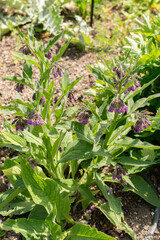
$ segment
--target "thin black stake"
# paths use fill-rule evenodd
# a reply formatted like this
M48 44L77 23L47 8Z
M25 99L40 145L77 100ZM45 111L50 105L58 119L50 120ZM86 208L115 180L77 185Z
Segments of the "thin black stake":
M90 21L90 25L92 28L93 23L93 19L94 5L94 0L92 0L91 4L91 8Z

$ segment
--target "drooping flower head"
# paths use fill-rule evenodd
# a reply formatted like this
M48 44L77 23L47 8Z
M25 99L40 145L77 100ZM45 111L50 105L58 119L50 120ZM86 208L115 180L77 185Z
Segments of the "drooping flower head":
M15 87L15 89L18 93L22 93L25 87L26 86L20 83L17 83Z
M138 112L138 119L135 124L136 125L134 125L131 127L132 129L135 133L139 133L145 129L147 128L147 124L149 126L151 126L151 122L149 120L149 118L148 120L150 114L154 114L153 113L146 111L140 111L142 112Z
M73 100L75 100L75 98L72 90L71 89L68 93L68 98L70 102Z
M139 81L136 79L135 78L134 83L131 87L127 88L128 89L123 92L126 94L131 91L135 91L137 87L140 87L141 86Z
M58 76L62 77L63 75L64 73L65 75L65 72L63 68L61 68L63 67L58 64L55 64L53 68L53 72L54 78L58 77Z
M45 97L43 95L41 99L40 98L40 103L44 104L46 101Z
M125 79L122 85L122 88L124 88L128 82L133 80L135 78L135 79L132 86L131 86L124 91L125 95L126 94L131 91L135 91L136 89L136 87L140 87L140 83L136 78L139 78L139 76L135 76L133 73L131 76L125 78ZM119 87L119 83L121 79L125 77L127 72L124 68L124 66L120 66L118 67L114 67L112 71L116 73L117 77L118 78L113 77L115 87L118 89Z
M117 113L121 114L119 113L124 113L128 111L128 109L126 105L123 100L118 97L120 96L117 96L114 101L112 101L108 110L109 112L113 112Z
M33 159L31 159L30 161L29 159L29 163L33 169L38 166L37 165L37 164L35 160Z
M27 45L25 45L21 47L20 50L23 54L27 55L31 54L31 51Z
M27 120L22 117L18 116L16 116L16 119L11 123L14 124L15 124L16 130L17 132L19 130L24 131L24 130L27 126Z
M49 50L45 55L46 58L51 59L53 56Z
M123 182L122 176L125 176L127 173L127 169L123 168L120 164L117 164L114 168L113 173L112 171L112 176L113 180L116 179L118 179L122 184Z
M79 113L75 116L78 120L78 121L84 125L88 124L89 123L90 113L91 112L85 111L82 111L78 112Z
M36 125L37 126L45 124L44 123L43 119L42 118L41 114L35 111L34 111L30 113L29 112L28 119L27 123L30 125Z
M40 100L40 103L44 104L46 101L45 97L43 96L45 95L43 95ZM37 98L37 94L35 92L32 96L32 100L34 100L34 102Z

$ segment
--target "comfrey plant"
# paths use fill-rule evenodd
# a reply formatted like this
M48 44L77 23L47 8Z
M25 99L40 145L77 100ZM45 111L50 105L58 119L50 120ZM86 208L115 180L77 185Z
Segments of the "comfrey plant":
M27 239L84 240L91 239L99 239L110 240L114 238L93 228L86 224L74 221L74 213L78 204L82 204L87 220L91 217L92 209L98 209L115 225L122 229L135 240L135 235L125 221L120 198L115 196L115 190L108 182L122 184L125 191L132 191L138 194L151 204L160 207L160 201L155 193L142 177L135 174L158 162L157 157L160 147L140 140L134 136L127 136L133 129L139 137L139 131L151 131L154 117L150 118L150 113L144 112L144 108L151 99L158 98L160 93L134 102L134 97L151 83L140 86L140 80L137 74L137 69L132 66L131 62L127 63L111 64L111 68L106 61L106 66L98 63L94 68L87 66L97 77L96 85L88 92L94 96L96 101L85 100L84 104L71 107L65 107L67 101L75 101L72 88L81 78L70 83L67 71L59 67L58 60L68 46L68 42L61 48L58 54L49 59L46 55L54 43L60 38L62 34L57 35L44 47L30 32L28 36L19 33L31 52L30 56L19 53L12 53L24 61L22 77L6 77L4 78L31 88L33 92L30 102L24 102L20 96L22 89L17 94L17 99L11 101L10 105L1 107L3 113L15 116L13 121L4 123L5 130L1 132L0 144L13 149L17 151L17 156L6 160L1 168L8 178L13 187L0 195L0 215L5 216L11 216L0 227L5 230L12 230L23 235ZM54 77L59 77L61 81L61 95L54 105L53 100L55 90L54 83ZM38 79L34 82L32 78L32 64L38 67L40 73ZM99 192L103 193L104 199L103 203L99 200L97 195ZM108 168L107 174L102 173L104 168ZM150 153L155 157L150 159ZM16 214L16 219L11 218ZM59 76L54 76L55 72Z
M88 134L84 130L84 126L88 121L84 122L83 110L78 106L66 109L65 106L68 100L74 99L71 90L74 86L81 78L76 79L70 83L68 74L66 69L61 68L58 61L68 46L69 42L60 48L59 52L56 56L51 56L50 49L59 39L64 34L61 33L50 40L48 44L44 46L41 42L36 40L32 31L25 36L19 31L21 37L29 50L24 53L13 53L13 55L24 61L22 77L3 77L16 83L17 98L11 102L8 106L1 106L1 113L11 115L15 118L11 122L4 121L4 130L1 131L0 142L1 147L8 147L17 151L17 156L10 159L6 159L0 169L7 175L12 187L12 188L0 194L0 215L10 217L0 227L4 230L12 230L17 233L21 233L25 239L53 239L57 240L68 239L101 239L112 240L114 238L87 225L75 222L72 209L71 204L75 205L80 192L84 198L85 198L93 195L85 184L86 172L78 174L79 171L84 169L80 165L84 151L88 152L88 148L92 146L88 137L82 137L83 141L77 138L77 132L83 136L82 132ZM61 82L61 95L54 104L54 92L55 92L54 79L58 77ZM22 100L21 94L23 94L24 86L32 89L32 95L30 101L26 102ZM35 82L32 77L33 73L32 64L39 68L39 77ZM74 117L77 121L71 121ZM22 215L19 219L18 215ZM81 156L77 153L78 150ZM64 126L67 126L66 130ZM17 217L12 219L16 215Z

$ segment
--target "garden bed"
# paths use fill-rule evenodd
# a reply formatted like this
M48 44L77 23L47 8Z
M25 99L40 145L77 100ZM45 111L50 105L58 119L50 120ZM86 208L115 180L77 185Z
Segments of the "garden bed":
M122 207L124 211L125 219L128 224L134 231L138 240L144 240L150 228L154 213L154 207L147 203L138 196L130 192L122 192L122 188L117 185L115 194L121 198L122 202ZM83 92L93 86L95 79L89 72L86 67L86 64L91 64L97 61L96 55L89 51L84 51L82 52L78 50L71 44L61 59L65 64L68 70L71 81L83 75L84 75L81 81L74 87L73 92L75 98L75 102L73 101L69 104L73 105L78 103L80 106L84 97ZM22 71L22 67L21 63L16 61L12 56L11 51L17 51L18 43L16 46L16 35L10 36L11 35L3 37L0 43L1 54L0 55L0 101L2 105L8 104L9 101L15 97L15 87L14 83L2 79L2 76L18 76ZM73 213L73 219L79 222L86 222L97 229L110 235L120 240L122 239L127 240L132 239L117 227L111 225L106 218L98 209L94 209L92 205L90 207L92 211L88 213L83 211L79 205ZM16 153L6 148L0 148L0 164L4 162L6 158L12 157ZM149 174L156 187L157 187L160 182L160 169L157 165L152 171L153 172ZM1 171L0 176L0 191L3 192L9 187L7 178ZM7 239L14 240L21 239L21 235L10 232L7 232L5 236L0 239L7 240ZM156 240L160 239L160 226L159 224L154 236L149 239ZM29 101L31 94L27 88L26 87L22 98ZM56 88L56 93L55 98L59 93L59 81L55 80ZM56 45L56 47L52 49L53 53L58 51L59 45ZM103 197L99 196L99 200L103 201ZM36 72L34 72L34 79L36 79ZM3 121L3 116L1 116L1 124Z

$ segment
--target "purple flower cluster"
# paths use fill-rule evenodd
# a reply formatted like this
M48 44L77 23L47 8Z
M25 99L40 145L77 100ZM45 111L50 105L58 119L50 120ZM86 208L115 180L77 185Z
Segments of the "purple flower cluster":
M116 72L118 78L121 79L124 77L125 77L126 73L126 72L122 67L121 70L117 67L114 67L112 71L115 72Z
M28 161L30 162L29 163L33 169L38 166L37 165L37 164L35 160L33 159Z
M40 103L44 104L46 101L45 97L43 95L41 99L40 98ZM35 101L37 99L36 94L35 92L32 97L33 100Z
M11 123L14 124L15 124L16 130L17 132L19 130L24 131L24 130L27 126L27 120L21 117L17 116L16 115L16 119Z
M84 125L88 124L89 122L90 113L86 111L87 112L83 111L81 112L80 112L75 116L78 120L78 121Z
M37 112L36 111L32 111L34 112L29 113L28 117L28 121L26 122L30 125L33 125L37 126L45 124L44 123L44 122L41 115Z
M46 58L51 59L53 56L50 52L49 50L45 55Z
M25 45L21 47L20 50L23 54L27 55L31 54L31 52L28 46Z
M128 109L126 105L123 100L117 97L116 98L114 101L112 101L108 110L110 112L120 113L124 113L128 111Z
M26 86L20 83L17 83L15 89L18 93L22 93L25 87Z
M138 119L136 123L131 127L132 129L135 133L139 133L148 127L147 126L147 125L151 126L151 122L148 120L149 116L149 115L145 113L145 111L140 112L142 113L138 113ZM149 113L148 111L147 113Z
M111 190L110 188L107 192L108 196L109 195L111 194Z
M136 87L140 87L141 86L139 81L136 79L135 78L134 84L126 90L123 92L126 94L131 91L135 91L136 89Z
M41 97L40 101L43 105L46 101L45 97L43 95L42 98Z
M115 72L116 72L118 79L120 80L126 76L126 71L121 65L121 69L120 67L114 67L112 71ZM136 78L134 81L134 84L126 90L123 92L126 94L131 91L135 91L136 89L136 87L140 87L140 83ZM128 82L133 79L134 75L133 77L126 79L122 86L125 87ZM117 80L114 76L113 80L114 78L114 84L118 89L119 87L119 81L117 81ZM137 77L138 79L138 76Z
M112 176L114 177L112 177L114 181L116 178L120 181L121 183L122 181L122 175L124 175L125 176L127 172L127 169L124 168L119 164L118 163L113 171Z
M63 69L60 65L55 65L53 68L53 72L54 78L58 77L58 76L62 77L64 75L62 74L66 74L65 73Z
M70 102L73 100L75 100L75 98L72 90L71 89L68 93L68 98Z

